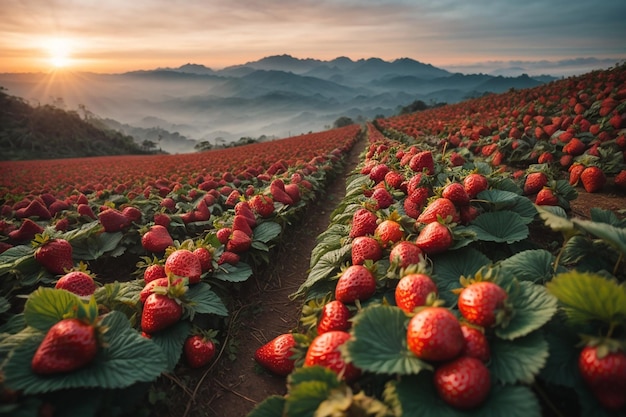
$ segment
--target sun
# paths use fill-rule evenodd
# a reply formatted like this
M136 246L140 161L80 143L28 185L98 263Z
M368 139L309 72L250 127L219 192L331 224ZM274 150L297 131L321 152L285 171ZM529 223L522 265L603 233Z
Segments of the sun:
M48 61L53 67L58 69L66 67L70 65L71 61L71 43L69 40L60 38L54 38L46 41L44 47L48 55Z

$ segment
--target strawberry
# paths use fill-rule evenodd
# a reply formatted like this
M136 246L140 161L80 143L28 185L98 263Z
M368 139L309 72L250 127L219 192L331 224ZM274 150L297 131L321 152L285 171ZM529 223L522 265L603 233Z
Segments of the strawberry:
M538 163L541 164L549 163L554 162L555 158L554 159L554 154L548 151L544 151L546 152L541 153L538 158Z
M351 256L353 265L362 265L367 260L378 261L382 256L382 248L376 239L369 236L359 236L354 239L352 243Z
M172 274L178 277L187 277L189 284L199 283L202 273L202 266L200 260L190 251L186 249L177 249L170 254L166 259L165 264L165 271L167 275Z
M63 289L80 296L88 296L93 294L97 287L92 275L85 269L69 271L56 282L55 287L57 289Z
M458 223L460 220L460 215L454 203L450 199L443 197L436 199L429 203L417 219L417 222L426 224L436 222L440 219L446 223Z
M154 216L154 224L162 226L166 228L169 227L170 223L171 223L171 219L167 214L163 213L155 213Z
M285 205L289 205L293 204L293 200L289 194L285 190L285 185L282 179L277 178L273 180L270 184L270 193L274 200Z
M404 232L402 227L399 222L392 219L387 219L378 224L374 232L374 236L380 241L383 248L386 248L391 246L404 238Z
M623 191L626 191L626 169L622 169L615 177L614 180L614 184Z
M333 300L324 305L317 325L317 332L320 334L334 330L339 330L346 331L351 327L350 318L350 312L347 306L339 300Z
M67 241L63 239L51 239L48 235L45 234L41 235L36 235L33 245L36 249L34 255L36 261L48 271L54 274L64 274L65 272L73 267L73 263L72 254L73 250L71 244Z
M458 308L462 316L469 322L485 328L491 327L497 324L500 312L505 311L505 301L507 297L506 291L495 283L487 281L479 281L471 284L464 288L460 293L458 299Z
M123 208L121 212L130 222L134 222L136 223L141 221L143 214L138 208L132 206L128 206Z
M353 238L359 236L369 235L373 235L376 228L378 219L376 215L365 208L358 208L354 214L352 219L352 223L349 235L349 237Z
M47 207L38 199L33 199L26 207L16 210L15 215L17 218L35 217L39 218L41 220L48 220L52 218L51 214Z
M399 281L395 290L395 297L396 305L407 313L412 313L416 307L422 306L426 305L428 297L432 292L436 295L438 291L436 286L432 279L428 275L420 273L414 273L403 276Z
M248 223L251 228L254 228L256 225L256 217L248 201L239 201L234 208L235 216L240 215L244 216Z
M225 201L224 205L227 207L234 207L240 199L241 195L239 191L235 189L230 192Z
M336 330L332 330L321 334L314 338L310 344L307 350L304 363L304 367L319 365L331 370L341 376L348 382L354 381L360 374L360 370L350 363L346 363L341 354L339 347L345 343L350 338L350 334L344 331Z
M111 232L111 233L120 231L130 226L131 225L131 221L119 211L112 208L108 208L98 214L98 218L103 227L105 232Z
M375 199L375 208L376 210L388 208L390 206L394 203L394 198L388 190L384 188L376 188L372 194L371 198Z
M26 218L17 230L13 230L8 233L9 238L15 242L22 242L29 241L35 238L37 234L40 234L44 232L44 228L43 228L36 223L30 219Z
M291 183L285 185L285 191L291 198L294 204L300 201L301 198L300 191L298 184Z
M335 290L335 299L347 304L354 303L357 299L361 301L369 299L376 292L376 278L369 269L362 265L351 265L342 272L337 282Z
M389 259L391 266L397 269L400 268L406 268L410 265L419 264L422 259L422 251L415 243L408 241L400 241L393 246L390 252Z
M563 147L563 152L568 155L577 156L583 154L585 151L587 146L578 138L574 137L574 138L570 139L568 143Z
M541 190L548 182L548 178L546 174L542 172L532 172L527 175L524 184L523 190L525 195L535 194Z
M240 230L233 230L229 240L226 246L226 250L231 252L240 253L247 251L251 247L252 241L251 237L244 232Z
M467 205L459 208L460 220L461 224L466 225L472 222L479 214L480 216L480 211L475 207L471 205Z
M251 228L245 215L238 214L234 216L232 225L231 227L233 231L238 230L243 232L247 235L251 237L253 234L252 228Z
M169 327L177 322L181 319L183 311L182 305L175 299L163 294L155 293L151 293L146 299L143 305L143 309L141 315L141 330L147 333L151 334Z
M185 341L183 347L183 351L187 362L191 368L199 368L204 366L210 362L214 357L216 353L216 349L215 344L212 340L201 335L191 335Z
M390 170L390 169L387 165L383 163L379 163L371 168L369 175L370 179L376 183L383 181L386 175Z
M234 266L235 265L240 261L240 256L236 253L228 251L224 251L220 256L217 263L220 265L227 263Z
M416 173L415 175L410 178L407 184L407 194L412 194L413 192L419 188L425 188L421 186L421 184L423 177L422 173Z
M268 195L258 194L250 197L249 203L253 211L257 213L261 218L267 218L271 216L274 212L274 203L272 197Z
M269 371L277 375L284 376L289 375L295 368L294 359L290 358L294 355L294 350L296 342L292 333L286 333L278 336L268 342L256 350L254 356L255 361Z
M488 368L478 359L466 356L462 356L437 368L434 374L434 382L435 388L439 396L448 404L459 409L466 410L474 408L483 403L489 394L491 387L491 383L490 374Z
M446 185L442 192L442 197L443 197L453 202L455 206L459 207L469 205L470 201L469 195L462 184L454 182Z
M458 166L462 166L465 162L465 161L464 157L460 154L456 152L452 152L449 157L449 161L451 166L455 167Z
M581 174L580 179L585 190L589 193L595 193L601 191L604 186L606 182L606 177L602 169L598 167L594 166L588 166Z
M578 368L583 379L598 401L606 408L612 410L620 410L626 403L626 365L626 354L622 351L611 351L603 346L588 346L582 349L579 355L578 362Z
M424 206L426 205L429 194L428 188L424 187L418 187L404 199L403 203L403 207L405 212L408 216L412 218L417 219L421 213Z
M575 186L579 183L581 174L585 170L585 166L579 163L575 163L570 166L568 170L569 172L569 184L573 186Z
M141 240L142 247L149 252L158 253L164 252L167 247L174 245L174 241L169 232L164 226L154 224L142 237Z
M486 363L490 358L490 346L484 332L477 328L462 322L461 328L465 341L465 345L461 353L461 356L468 356L476 358Z
M232 228L228 227L223 227L219 229L218 229L216 233L216 236L219 242L225 245L226 245L232 233Z
M448 309L441 307L425 307L414 315L409 322L407 332L407 344L410 351L414 353L417 357L424 360L441 361L449 360L459 355L464 346L465 342L459 321Z
M558 198L554 194L553 190L549 187L545 187L539 191L535 199L535 204L540 205L545 205L554 206L558 205Z
M416 154L410 159L409 163L409 167L415 172L424 172L428 175L434 174L435 170L433 157L431 151L421 151Z
M475 198L479 193L488 189L489 184L487 178L481 174L477 173L469 173L463 180L463 185L470 199Z
M77 211L80 216L89 217L87 218L95 219L97 218L92 209L88 204L79 204L77 207Z
M212 252L209 248L205 247L199 247L195 249L192 252L200 261L202 273L212 270L213 266L212 262L213 260L213 256Z
M58 322L49 329L34 355L31 362L31 366L34 373L44 375L70 372L84 367L94 359L98 350L98 346L95 327L76 318L68 318Z
M400 173L396 171L390 171L385 175L384 180L386 184L387 184L391 187L397 190L401 190L403 188L402 184L404 183L404 176Z
M154 263L147 266L143 274L144 281L146 284L159 278L165 278L167 275L165 271L165 267L158 263Z
M156 278L145 284L144 288L140 292L140 302L144 304L148 296L155 292L161 292L159 293L167 292L167 289L170 285L170 280L167 276ZM183 282L181 278L178 278L172 281L172 286L184 286ZM163 288L156 288L161 287Z
M445 252L453 243L453 237L452 233L448 227L438 222L433 222L427 224L420 232L415 242L418 247L426 254L431 255Z

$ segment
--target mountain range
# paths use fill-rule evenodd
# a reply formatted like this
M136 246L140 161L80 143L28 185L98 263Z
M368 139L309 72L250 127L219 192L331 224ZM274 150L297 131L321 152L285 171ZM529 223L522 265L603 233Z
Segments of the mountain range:
M22 97L31 103L46 104L51 101L58 106L86 111L105 119L113 119L115 128L125 125L147 129L157 128L176 133L170 136L183 139L163 141L160 145L164 150L175 153L192 151L194 142L229 143L244 137L283 137L328 129L341 115L359 120L396 114L400 108L418 100L429 104L458 102L471 97L515 89L530 88L555 79L549 76L532 77L525 74L513 77L484 74L468 74L454 73L408 58L387 61L377 58L354 60L342 56L329 61L295 58L289 55L276 55L243 64L215 70L199 64L189 63L176 68L160 68L115 74L80 73L64 72L16 74L0 73L0 83L10 94Z

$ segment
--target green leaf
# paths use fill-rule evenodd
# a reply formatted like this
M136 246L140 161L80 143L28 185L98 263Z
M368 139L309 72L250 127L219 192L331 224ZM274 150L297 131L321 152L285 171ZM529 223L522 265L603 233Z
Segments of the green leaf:
M573 219L573 223L579 228L601 239L623 255L626 255L626 228L620 228L604 223L595 222L587 220Z
M305 293L307 288L311 287L312 285L321 280L327 279L341 264L347 257L351 250L351 245L345 245L338 249L324 254L317 263L310 271L308 277L295 294L296 295L300 295Z
M331 393L331 389L327 383L323 381L318 381L313 380L300 383L290 389L289 394L286 398L285 409L285 415L297 417L313 417L315 412L321 403L327 399Z
M72 241L73 251L73 257L77 259L86 260L96 260L108 252L111 252L117 249L120 245L120 243L124 236L123 232L117 232L113 233L103 232L104 233L94 234L83 240L76 241Z
M537 213L537 211L532 202L527 197L509 191L489 189L479 193L477 197L478 199L487 201L493 204L493 212L504 211L511 211L517 213L524 224L528 224L532 222Z
M285 407L286 401L284 397L276 395L272 395L264 399L261 403L257 404L254 408L246 417L281 417L285 414L283 412Z
M499 327L495 329L497 336L504 339L512 340L526 335L538 329L549 321L557 311L558 304L556 298L549 293L544 286L535 284L528 281L520 281L517 288L511 289L509 293L509 301L512 305L513 309L513 316L506 327Z
M18 265L22 262L26 261L33 258L34 253L34 249L32 246L24 245L19 245L10 248L0 254L0 276L12 269L18 268Z
M191 330L191 325L188 320L183 320L159 332L155 333L151 336L151 339L157 347L159 347L166 360L166 371L173 371L182 353L183 346L186 339L189 335Z
M626 323L626 286L618 284L615 280L609 279L597 274L584 272L570 271L558 275L550 282L546 284L547 290L558 299L570 322L574 324L585 324L597 320L609 325L613 323Z
M305 382L314 381L321 381L328 385L331 389L339 387L341 384L336 373L322 366L316 365L315 366L296 368L296 370L288 376L288 388L289 390L296 386Z
M621 228L626 227L626 220L620 220L617 216L613 211L609 210L602 209L597 207L590 208L590 216L592 221L602 223L608 224L612 226L619 227Z
M282 230L281 226L277 223L273 222L262 222L255 227L253 231L253 241L258 241L264 243L268 243L277 237L281 234Z
M548 227L557 232L561 232L567 239L577 233L573 222L567 218L567 215L561 207L553 206L536 206L538 212L540 217Z
M406 325L408 318L402 310L396 307L380 305L376 305L364 309L353 318L353 326L351 332L351 337L346 343L347 359L360 369L374 373L387 374L415 374L425 369L432 369L431 365L419 359L407 348L406 337Z
M46 331L53 325L64 318L70 317L74 317L78 306L82 302L79 297L69 291L44 287L40 287L29 295L24 307L24 316L27 324L39 330Z
M518 253L500 262L501 269L501 273L515 278L521 281L526 281L543 283L549 281L553 275L553 269L552 264L554 261L554 256L548 251L541 249L536 250L529 250Z
M535 377L544 366L549 355L549 346L541 332L534 332L526 336L517 339L513 341L496 338L492 340L490 344L491 352L491 361L488 365L493 378L505 384L514 384L519 382L529 384L533 382Z
M476 240L504 243L511 243L523 240L529 236L529 230L519 214L506 210L505 211L487 212L479 215L467 228L476 233Z
M549 355L546 364L540 373L540 378L552 384L571 388L580 382L580 375L578 371L577 364L580 349L576 347L580 341L580 337L560 320L553 320L548 323L544 329L545 338L549 346Z
M248 264L243 262L239 262L234 266L226 263L219 266L219 267L212 276L217 279L228 282L242 282L247 280L253 273L252 268Z
M186 307L192 315L197 313L206 314L213 314L221 316L228 316L228 312L226 307L221 299L211 288L209 284L205 283L199 283L189 287L189 289L185 295L185 299L187 302Z
M0 296L0 314L7 312L10 309L11 305L7 298Z
M459 280L461 276L472 276L485 265L489 265L491 262L484 254L473 248L465 248L454 252L446 252L433 258L434 265L432 277L438 288L440 298L446 301L446 305L451 306L456 304L458 297L450 291L462 287Z
M71 373L43 376L35 374L31 369L30 364L36 350L43 339L45 332L34 333L14 351L4 367L7 385L14 389L23 390L24 394L35 394L74 388L102 388L106 389L125 388L137 382L149 382L154 380L165 370L166 362L162 352L152 341L141 336L136 330L132 329L126 317L121 313L114 311L103 317L101 325L108 329L103 336L103 343L95 359L88 365Z

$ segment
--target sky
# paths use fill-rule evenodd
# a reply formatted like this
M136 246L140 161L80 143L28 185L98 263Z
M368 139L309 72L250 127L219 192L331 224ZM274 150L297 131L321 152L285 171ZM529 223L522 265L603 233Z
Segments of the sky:
M215 69L257 60L267 56L289 54L295 57L328 60L341 56L357 59L376 57L389 61L406 57L449 70L467 73L490 73L512 66L522 67L530 73L571 74L586 72L588 67L606 68L626 59L626 0L410 0L42 0L0 0L0 72L44 72L61 67L81 71L112 73L196 63Z

